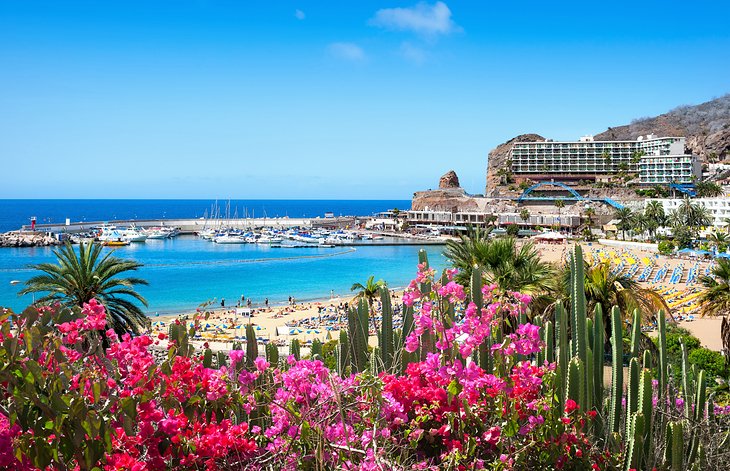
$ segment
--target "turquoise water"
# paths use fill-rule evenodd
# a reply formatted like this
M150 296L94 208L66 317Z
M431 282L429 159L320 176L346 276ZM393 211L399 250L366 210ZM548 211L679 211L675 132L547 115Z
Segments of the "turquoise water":
M290 295L300 301L329 297L331 292L340 295L347 295L352 284L356 282L364 283L370 274L386 281L392 288L406 286L416 274L418 249L427 249L432 266L440 270L447 265L440 246L373 246L283 249L250 244L232 245L220 245L191 236L181 236L174 239L153 240L116 249L116 256L137 260L145 265L137 274L151 283L138 289L149 301L147 312L151 315L194 308L207 301L225 298L227 306L234 305L242 294L258 305L268 296L270 303L285 303ZM35 274L27 265L55 261L51 248L46 248L0 249L0 305L18 310L32 302L31 296L18 297L17 293L22 287L22 282ZM12 280L22 281L18 284L11 284Z

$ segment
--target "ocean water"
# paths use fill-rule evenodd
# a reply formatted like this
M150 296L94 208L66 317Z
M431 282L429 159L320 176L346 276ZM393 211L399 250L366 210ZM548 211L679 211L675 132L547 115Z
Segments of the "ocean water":
M204 302L214 300L218 305L223 297L227 306L235 305L242 294L258 305L267 297L272 304L285 303L290 295L302 301L329 297L331 293L338 295L348 295L352 284L356 282L364 283L370 275L384 280L393 288L406 286L416 275L419 249L425 249L434 268L441 270L447 266L442 246L411 246L407 245L285 249L250 244L232 245L220 245L191 236L180 236L174 239L154 240L115 249L115 256L137 260L145 265L135 274L149 281L149 286L140 287L139 291L149 301L148 314L176 312L193 309ZM19 298L18 293L24 282L36 273L29 265L44 262L55 262L51 248L0 248L0 306L21 310L33 300L30 294Z
M75 222L80 221L107 221L119 219L135 219L198 218L210 213L215 200L121 200L25 199L9 200L0 200L0 233L18 229L24 224L30 224L30 217L36 217L38 223L62 223L68 218ZM410 208L410 200L218 200L218 207L221 215L226 215L226 207L230 208L230 216L248 217L322 217L327 212L332 212L337 216L367 216L393 208L406 209Z

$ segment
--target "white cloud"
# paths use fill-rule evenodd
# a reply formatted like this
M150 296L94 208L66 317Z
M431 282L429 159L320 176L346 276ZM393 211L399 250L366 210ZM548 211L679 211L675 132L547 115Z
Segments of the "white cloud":
M421 65L426 61L428 57L428 53L424 50L408 42L402 42L400 49L400 55L408 61L413 63L417 65Z
M329 53L335 57L345 60L355 62L361 62L365 60L366 56L364 50L359 46L353 43L343 42L336 42L329 44L328 49Z
M381 9L376 12L374 17L369 20L370 25L396 31L408 31L427 36L445 35L462 29L451 19L451 11L445 3L439 1L433 4L421 2L412 7L402 8L391 8Z
M297 9L295 11L295 17L299 20L304 20L306 17L305 13L301 10Z

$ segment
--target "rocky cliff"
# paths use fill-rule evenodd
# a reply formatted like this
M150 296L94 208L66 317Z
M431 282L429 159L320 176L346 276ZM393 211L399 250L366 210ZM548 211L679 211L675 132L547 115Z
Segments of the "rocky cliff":
M507 161L509 152L513 144L519 142L541 141L546 139L538 134L522 134L501 144L491 151L488 156L487 175L486 187L485 192L485 196L499 196L499 188L502 183L502 176L499 169L507 169Z
M695 106L681 106L664 114L654 117L637 119L630 124L614 127L610 127L604 132L593 136L597 140L628 140L635 139L639 136L652 133L661 136L685 136L687 140L686 146L688 151L701 157L703 161L718 161L730 158L730 94Z

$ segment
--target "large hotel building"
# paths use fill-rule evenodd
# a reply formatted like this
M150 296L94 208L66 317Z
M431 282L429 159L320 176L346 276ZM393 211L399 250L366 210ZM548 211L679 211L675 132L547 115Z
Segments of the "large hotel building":
M686 184L701 178L701 166L697 157L685 153L685 137L657 137L653 135L640 136L636 141L596 141L590 136L583 137L578 141L566 141L558 142L550 140L533 142L520 142L513 145L510 156L512 172L517 179L528 179L538 181L550 179L562 181L581 180L606 181L623 169L630 173L637 173L641 185L667 184L671 183Z

